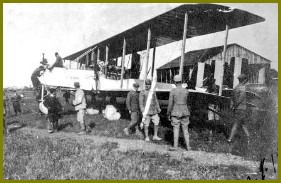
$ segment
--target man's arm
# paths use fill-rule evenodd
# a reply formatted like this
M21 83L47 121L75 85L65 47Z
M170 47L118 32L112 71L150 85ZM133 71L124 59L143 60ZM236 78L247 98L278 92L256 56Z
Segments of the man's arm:
M53 68L61 65L60 63L61 59L58 57L57 56L55 63L48 69L52 70Z
M129 111L131 111L131 93L130 91L127 95L126 102L126 106Z
M73 102L73 105L78 105L82 103L83 95L84 94L80 91L77 91L75 95L75 98Z
M55 67L56 61L50 68L49 66L49 70L51 70Z
M157 110L160 114L161 110L157 97L155 91L153 94L155 98L156 102L156 103Z
M144 110L144 93L142 92L140 92L139 97L139 105L142 113Z
M56 102L60 113L63 109L62 104L60 102L58 98L56 98Z
M172 90L169 95L169 101L167 111L167 115L170 116L171 114L172 109L173 105L173 95Z

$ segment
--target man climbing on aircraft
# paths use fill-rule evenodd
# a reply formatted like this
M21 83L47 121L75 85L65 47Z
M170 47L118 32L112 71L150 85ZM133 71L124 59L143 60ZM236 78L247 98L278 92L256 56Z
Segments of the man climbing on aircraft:
M34 90L36 92L37 96L36 100L40 99L42 87L42 85L38 78L39 77L41 76L44 71L45 71L48 66L48 64L47 59L42 59L44 60L39 63L41 64L37 69L36 68L33 72L31 76L31 79Z
M57 51L55 54L56 60L54 64L49 68L51 70L55 67L63 67L63 63L62 59L59 55Z

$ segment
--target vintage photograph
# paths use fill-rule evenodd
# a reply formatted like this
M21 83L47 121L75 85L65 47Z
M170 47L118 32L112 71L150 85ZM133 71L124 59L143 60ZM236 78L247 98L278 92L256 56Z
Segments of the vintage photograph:
M189 4L175 3L122 3L3 3L3 179L8 180L278 180L278 17L278 3L193 3Z

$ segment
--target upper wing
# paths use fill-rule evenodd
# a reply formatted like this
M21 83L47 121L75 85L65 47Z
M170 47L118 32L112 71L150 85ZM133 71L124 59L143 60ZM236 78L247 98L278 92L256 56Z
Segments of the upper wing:
M119 34L118 34L96 44L63 58L67 60L74 60L89 50L98 47L100 50L101 58L105 58L105 46L109 46L109 49L113 58L122 56L123 39L126 38L127 45L126 54L139 51L145 50L147 46L147 31L149 27L154 41L151 42L152 46L158 46L167 44L182 39L185 13L189 14L188 15L187 38L213 33L225 30L226 23L231 29L240 27L265 21L265 19L249 12L237 9L232 9L226 6L211 4L186 4L175 8L162 14L148 20Z

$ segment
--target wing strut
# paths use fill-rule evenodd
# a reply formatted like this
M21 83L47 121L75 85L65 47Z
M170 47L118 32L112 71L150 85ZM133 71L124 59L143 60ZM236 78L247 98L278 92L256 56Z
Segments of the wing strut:
M184 26L183 36L182 45L181 59L180 66L179 74L182 78L183 71L183 67L184 59L185 52L186 36L187 31L188 15L186 11L185 15Z
M107 78L107 67L109 59L108 60L109 47L110 46L106 45L106 53L105 66L105 78Z
M144 82L147 78L147 72L148 68L149 56L150 47L151 39L151 30L149 27L148 30L147 44L146 57L145 66L144 70L145 68L144 74L145 72L144 78Z
M156 46L156 42L153 48L153 57L152 64L152 68L151 72L152 70L151 74L151 78L153 78L154 71L155 67L155 60ZM156 72L156 74L157 74L157 73Z
M126 40L124 37L123 48L122 60L121 67L121 86L120 86L122 90L123 85L123 81L124 77L123 78L124 72L124 65L126 50Z
M227 42L228 37L229 27L230 26L226 25L226 29L225 32L226 30L225 34L226 32L224 46L223 54L223 58L222 71L220 77L221 78L219 84L219 96L223 95L222 94L223 79L224 75L224 65L226 60L226 56Z

